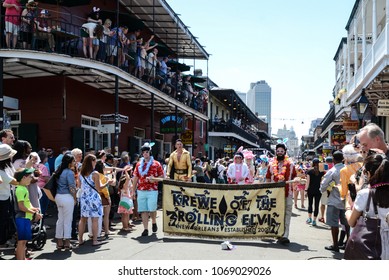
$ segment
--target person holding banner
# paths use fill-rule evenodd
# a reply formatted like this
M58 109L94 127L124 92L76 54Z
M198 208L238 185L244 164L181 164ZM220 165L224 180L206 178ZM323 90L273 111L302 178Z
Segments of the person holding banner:
M141 214L144 231L142 232L142 236L149 236L148 225L149 216L151 217L153 233L157 232L158 228L156 222L156 214L158 199L158 180L154 180L157 178L163 178L165 177L162 165L151 156L151 149L154 144L146 142L141 148L142 159L136 164L133 176L133 193L137 192L137 196L138 210Z
M266 176L266 182L285 182L294 179L297 175L295 167L293 163L286 155L287 149L285 143L278 143L276 146L276 157L274 157L270 163ZM285 189L286 200L285 207L285 231L283 237L279 238L278 242L282 244L290 244L289 235L289 230L292 213L293 199L293 191L291 187L292 184L286 184Z
M183 143L181 139L177 139L175 143L176 150L175 151L171 153L168 164L166 175L169 177L173 167L174 167L174 180L185 181L190 181L192 176L192 167L191 156L189 152L185 149L183 147Z

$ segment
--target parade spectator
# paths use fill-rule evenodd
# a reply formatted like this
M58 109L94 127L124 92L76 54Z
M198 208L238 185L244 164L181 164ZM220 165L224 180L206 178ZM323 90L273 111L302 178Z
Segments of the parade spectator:
M268 169L266 176L266 182L283 182L291 180L297 176L294 164L286 155L287 149L286 145L283 143L278 143L276 146L276 157L273 158ZM291 184L286 184L286 188L285 193L286 197L285 210L285 231L283 237L279 238L278 242L282 244L290 244L289 235L289 231L292 213L293 199L293 192L291 188Z
M260 164L257 169L256 176L257 179L259 183L263 183L265 182L268 166L268 159L266 155L261 155L260 158Z
M155 37L154 36L153 34L148 40L144 42L142 37L141 39L140 37L139 46L139 53L137 59L138 59L137 66L135 70L135 76L141 79L142 79L145 73L146 64L146 60L147 52L148 51L159 45L156 42L154 45L150 46L150 44L151 40Z
M3 2L3 6L6 10L5 11L5 20L6 44L7 48L15 48L17 43L17 39L20 28L20 16L22 12L22 6L20 2L20 0L6 0Z
M325 212L327 204L328 198L328 196L326 195L322 195L320 201L320 218L317 220L320 222L325 223ZM331 169L334 165L332 156L329 156L325 157L325 162L324 166L325 168L324 172L326 172Z
M72 246L70 242L72 230L72 225L74 206L76 202L76 183L74 173L73 171L75 167L76 162L74 156L70 153L66 153L63 157L60 167L56 170L55 175L56 180L57 184L57 192L55 197L55 201L57 206L58 212L58 217L56 225L55 237L57 241L57 249L59 250L63 249L67 250L71 250Z
M158 59L158 50L159 49L155 48L147 55L147 68L149 77L148 79L148 83L150 84L154 84L155 76L156 78L156 73L157 65L161 64L160 63Z
M389 156L389 150L387 145L385 141L385 137L384 133L380 127L376 124L374 123L370 123L365 126L361 128L356 137L358 142L361 149L362 156L366 157L367 153L370 149L378 149L385 153L388 158Z
M134 75L135 77L135 70L138 65L136 64L137 62L137 41L140 34L140 30L138 29L133 32L130 33L128 37L128 44L129 48L128 50L128 54L130 57L128 63L129 68L128 69L129 73Z
M46 210L47 210L49 203L49 199L44 191L42 190L43 188L50 178L50 174L48 169L46 165L47 161L47 153L42 150L38 152L39 160L39 162L37 167L40 173L39 175L37 184L41 191L42 195L40 199L40 202L41 212L43 216L43 221L45 218ZM47 227L46 225L46 229L49 229L48 225Z
M81 185L81 195L79 199L81 212L81 217L79 223L79 246L83 245L85 241L84 241L83 237L85 230L85 226L87 221L89 217L91 217L92 223L92 229L93 238L92 246L99 246L106 243L98 240L98 227L99 227L98 223L99 219L103 214L103 209L101 200L100 196L98 192L101 188L99 175L97 171L95 171L96 161L96 156L92 154L85 155L85 157L81 167L79 180Z
M51 27L48 19L50 15L49 16L49 11L45 9L41 10L39 18L35 20L37 35L36 33L36 38L38 39L45 40L48 42L51 53L55 51L55 41L54 36L51 32Z
M81 35L83 42L83 53L85 58L88 58L88 53L87 49L89 49L89 58L94 59L96 58L97 54L98 53L94 51L93 42L94 39L100 40L103 37L104 27L100 24L93 22L87 22L82 25L81 30Z
M305 198L305 182L301 180L305 180L306 178L305 169L303 165L298 165L296 168L296 172L297 174L296 179L299 179L293 185L294 208L298 208L297 202L298 198L299 194L300 196L301 208L305 208L304 202Z
M13 157L17 152L17 151L13 149L7 144L0 144L0 207L0 249L5 249L14 246L10 243L6 242L11 239L15 231L13 224L14 218L13 211L14 207L12 194L14 194L10 184L16 185L18 183L13 179L15 170L11 161Z
M255 156L252 151L248 150L243 150L244 160L249 169L249 173L245 181L246 184L252 184L254 181L255 172L255 168L254 164Z
M12 147L14 143L15 139L13 132L11 129L4 129L0 131L1 143L3 144L7 144Z
M156 215L158 196L158 181L154 180L156 178L164 178L164 173L161 164L153 158L151 154L153 143L146 142L141 148L142 157L135 167L133 181L133 192L137 191L138 212L140 212L144 229L141 236L148 236L149 234L148 228L149 218L151 218L153 233L156 233L158 229L156 222Z
M326 218L326 224L331 227L331 232L333 244L324 248L335 252L339 252L338 240L339 236L339 220L342 225L346 225L347 222L345 218L344 201L341 200L339 188L336 187L336 185L340 185L340 170L344 167L343 160L344 159L342 151L336 151L333 155L334 167L332 168L325 174L321 183L320 190L324 195L328 195L327 209Z
M29 199L29 191L27 186L30 185L34 169L23 168L17 170L14 175L15 179L18 183L15 191L15 195L17 204L17 209L15 218L17 233L18 240L15 254L17 260L26 260L26 253L27 249L26 245L28 241L32 239L31 221L39 221L42 217L39 208L33 207Z
M169 177L172 170L173 165L174 167L174 180L186 181L190 181L192 176L192 166L190 153L183 147L183 143L181 139L176 139L175 144L176 150L171 153L169 159L169 161L167 169L166 176Z
M34 31L35 28L34 23L35 23L34 18L36 17L37 3L32 0L29 0L26 4L26 6L21 15L20 37L24 49L30 48L32 40L32 35Z
M312 223L312 226L316 226L318 222L316 222L318 215L319 211L319 207L320 201L322 194L320 191L320 183L325 172L319 170L319 165L320 161L316 157L312 161L312 167L307 171L305 189L307 193L308 201L308 218L306 222L308 224ZM312 212L313 214L313 220L312 217Z
M128 170L124 170L122 174L123 174L119 180L119 184L118 188L120 193L120 199L124 198L125 197L129 199L133 199L132 198L131 192L133 191L132 188L130 175L128 174ZM119 205L118 208L117 213L121 215L121 219L122 225L121 231L127 232L131 231L132 224L130 224L130 214L132 214L132 207L127 207L123 205Z
M46 148L47 156L47 164L46 166L48 167L50 174L51 175L55 170L55 161L56 157L54 156L54 152L53 148L49 147L50 148Z
M204 171L206 167L202 166L201 164L201 160L198 158L195 159L195 164L193 168L194 171L196 171L195 175L196 179L196 182L200 183L204 183L206 182L204 176L205 176Z
M54 166L54 170L53 172L58 169L62 162L62 159L65 153L66 153L70 150L66 147L61 147L60 149L60 153L55 159Z
M377 202L378 217L381 221L380 228L380 232L382 248L381 259L384 260L389 260L389 225L388 221L389 211L389 162L387 158L384 154L376 153L372 153L366 157L364 161L364 168L363 172L367 177L369 188L362 189L357 194L355 202L349 201L353 207L346 208L346 216L349 226L354 227L356 224L360 216L365 212L368 201L369 193L372 188L374 191L374 196L370 203L369 210L366 216L375 217L373 204L373 200Z
M106 62L106 58L110 56L110 54L108 54L109 49L107 48L107 44L109 40L110 36L111 36L115 33L109 28L111 28L112 22L111 20L107 18L104 22L103 27L104 28L103 35L100 39L99 42L99 48L97 54L97 60L104 62Z

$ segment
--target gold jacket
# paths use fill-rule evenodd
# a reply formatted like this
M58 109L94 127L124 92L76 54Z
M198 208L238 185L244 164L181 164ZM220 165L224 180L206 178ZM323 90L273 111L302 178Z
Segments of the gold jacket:
M179 162L177 156L177 151L172 152L170 156L168 165L167 169L167 173L166 171L168 177L170 176L170 172L172 168L172 167L174 163L174 166L175 170L186 170L188 171L184 173L186 174L177 174L175 171L174 177L174 179L179 180L183 179L183 177L187 177L191 178L192 174L192 169L191 156L189 152L185 149L184 148Z

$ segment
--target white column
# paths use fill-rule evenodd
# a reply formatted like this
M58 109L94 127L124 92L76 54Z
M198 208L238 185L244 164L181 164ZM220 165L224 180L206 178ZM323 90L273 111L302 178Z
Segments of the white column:
M356 16L353 20L353 24L354 40L354 77L356 73L358 68L358 40L357 23L357 19Z
M362 4L361 11L362 29L362 60L360 61L364 61L364 60L366 53L366 24L365 5L365 1L361 1L361 6Z
M377 9L376 0L372 0L372 43L374 47L375 41L376 43L377 33Z
M350 78L349 75L349 68L348 57L348 53L347 44L343 44L342 55L343 62L344 68L344 70L342 74L342 87L346 88L347 89L348 82Z
M386 5L385 9L386 13L386 24L388 24L389 22L389 0L386 0ZM382 28L385 28L386 26L385 27L383 26Z

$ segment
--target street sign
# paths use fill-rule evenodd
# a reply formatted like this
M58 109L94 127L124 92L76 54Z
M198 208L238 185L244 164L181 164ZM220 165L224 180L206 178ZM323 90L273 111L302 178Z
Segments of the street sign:
M121 123L128 123L129 119L128 116L123 116L125 115L118 114L117 117L117 121Z
M115 124L100 124L102 125L98 125L97 129L98 127L97 133L100 134L107 134L111 133L111 134L115 133ZM118 133L122 132L121 131L121 126L119 123L119 129Z
M118 121L116 122L124 123L128 123L129 118L127 117L129 116L120 115L122 114L117 114L117 115L113 113L114 114L101 114L100 116L100 120L103 122L115 122L116 119Z
M114 113L112 114L101 114L100 116L100 120L103 122L114 122L115 120L115 115Z
M377 116L389 116L389 99L380 99L379 101L378 99L377 110Z

